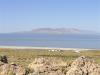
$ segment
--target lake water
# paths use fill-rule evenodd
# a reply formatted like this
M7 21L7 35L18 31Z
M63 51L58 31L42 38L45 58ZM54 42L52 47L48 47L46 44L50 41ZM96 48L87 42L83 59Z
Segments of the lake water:
M24 46L39 47L56 47L60 48L58 47L67 48L93 48L100 49L100 35L68 35L70 34L64 35L55 35L39 34L0 34L0 46Z

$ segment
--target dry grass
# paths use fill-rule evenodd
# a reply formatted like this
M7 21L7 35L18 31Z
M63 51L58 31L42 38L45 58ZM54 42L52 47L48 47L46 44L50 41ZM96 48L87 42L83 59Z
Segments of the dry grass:
M22 64L20 65L26 66L34 60L34 58L39 57L55 57L60 58L69 63L71 62L78 57L83 55L89 57L93 59L98 63L100 64L100 51L94 51L96 50L92 51L81 51L81 53L79 54L75 52L70 50L57 52L51 52L47 50L35 50L29 49L31 50L16 49L18 50L14 49L0 49L0 55L4 55L8 56L8 59L10 63L13 62L17 63L18 64Z

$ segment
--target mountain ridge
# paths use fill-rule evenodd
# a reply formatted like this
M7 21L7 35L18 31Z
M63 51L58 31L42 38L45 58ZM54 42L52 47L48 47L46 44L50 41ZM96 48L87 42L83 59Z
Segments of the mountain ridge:
M36 28L29 31L25 31L19 32L16 33L27 33L40 34L100 34L94 31L84 30L76 28Z

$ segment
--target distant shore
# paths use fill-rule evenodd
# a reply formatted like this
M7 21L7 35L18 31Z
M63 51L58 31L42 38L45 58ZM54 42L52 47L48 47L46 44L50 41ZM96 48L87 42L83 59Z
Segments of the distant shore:
M61 48L49 47L35 47L23 46L0 46L0 48L7 49L39 49L50 50L48 49L53 50L72 50L76 51L87 50L100 50L100 49L92 49L80 48Z

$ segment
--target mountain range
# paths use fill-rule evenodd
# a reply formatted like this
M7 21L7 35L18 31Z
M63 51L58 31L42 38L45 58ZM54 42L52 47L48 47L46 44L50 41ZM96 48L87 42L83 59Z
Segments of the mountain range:
M33 29L29 31L25 31L19 32L17 33L27 33L40 34L99 34L96 32L87 30L83 30L75 28L36 28L38 29Z

